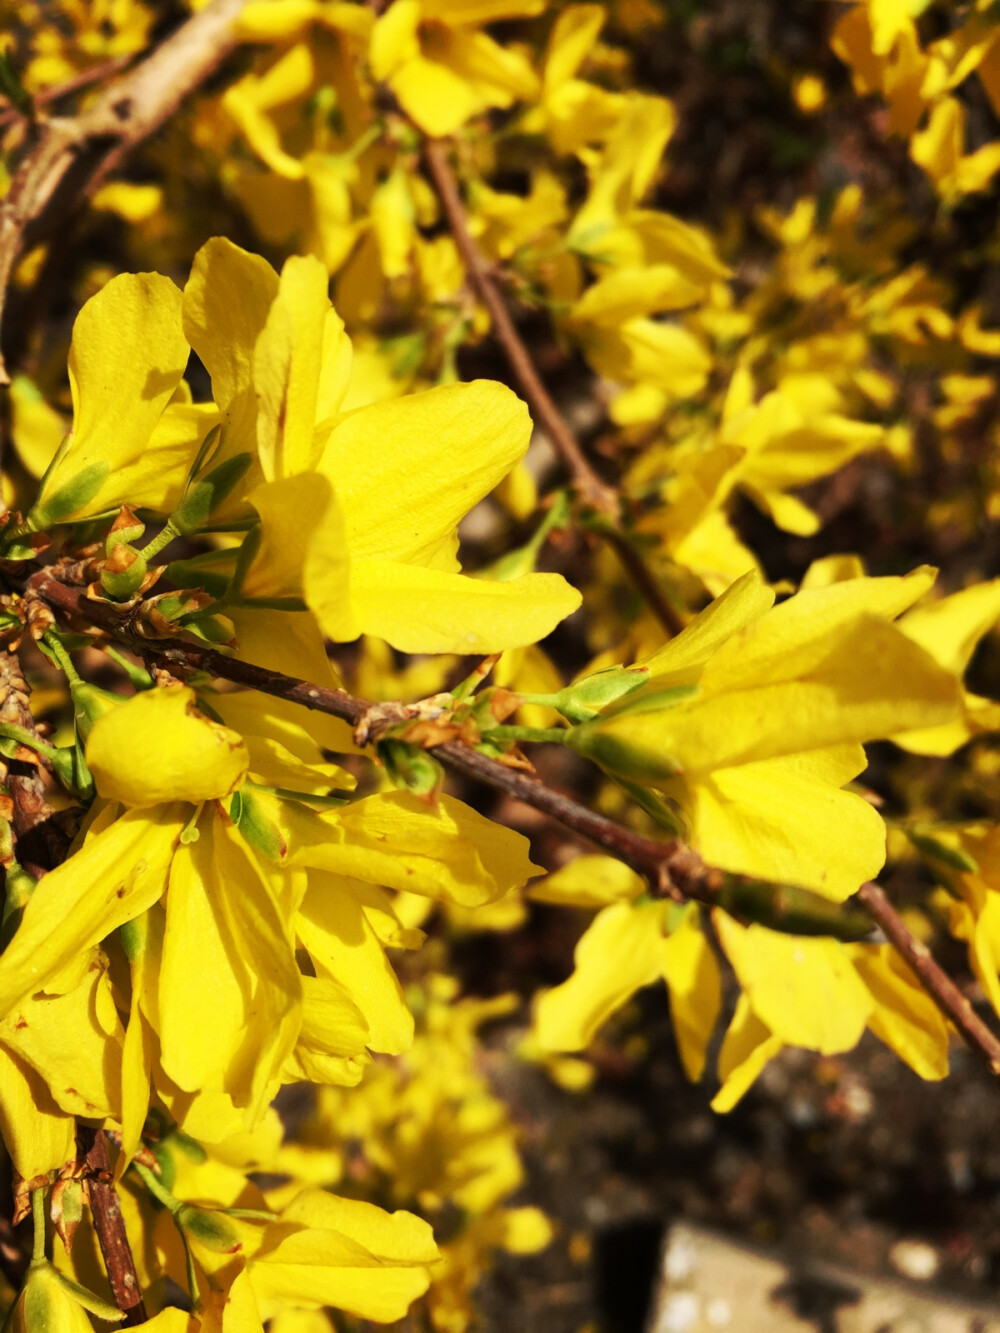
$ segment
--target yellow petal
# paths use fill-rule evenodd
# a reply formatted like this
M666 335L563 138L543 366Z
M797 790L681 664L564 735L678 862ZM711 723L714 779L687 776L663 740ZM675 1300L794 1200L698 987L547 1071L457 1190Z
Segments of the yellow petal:
M349 878L314 870L309 877L309 886L297 918L297 935L312 959L319 975L335 979L345 987L364 1016L369 1031L367 1043L373 1050L389 1054L400 1054L411 1046L413 1034L413 1020L396 977L375 934L364 913L359 896Z
M361 1317L387 1323L404 1317L411 1302L426 1290L430 1280L425 1266L439 1257L429 1224L407 1212L388 1213L370 1204L336 1197L324 1191L309 1191L301 1193L281 1214L281 1223L298 1223L303 1227L271 1247L250 1270L250 1279L264 1318L283 1304L331 1306Z
M710 1104L716 1113L725 1113L732 1109L750 1087L764 1067L782 1048L781 1039L773 1035L752 1009L746 994L741 994L721 1048L718 1063L718 1073L722 1086Z
M154 429L182 377L190 352L181 325L181 294L171 280L158 274L123 274L116 277L85 304L75 322L69 360L69 372L74 408L74 433L69 448L50 473L35 508L51 520L91 514L129 500L129 469L141 462Z
M133 917L140 915L160 897L175 844L190 812L189 807L175 806L158 809L154 820L140 812L130 811L91 838L64 863L45 877L33 892L13 940L0 957L0 1015L5 1015L25 997L45 988L49 981L87 950Z
M639 875L618 859L601 855L580 855L559 870L547 876L529 890L529 895L533 900L586 908L600 908L617 901L634 899L645 891L645 883Z
M948 722L956 715L959 698L956 680L894 626L869 613L814 639L807 631L786 637L784 657L771 650L784 635L765 636L768 650L757 653L752 629L733 636L702 670L699 695L660 711L630 711L626 703L613 715L590 722L578 738L610 771L664 778L672 771L694 775L793 753L890 737L901 731Z
M290 810L289 863L327 869L390 888L436 897L471 907L495 900L510 890L520 887L540 870L530 862L528 839L483 817L467 805L447 795L440 796L435 810L402 791L371 796L338 810L306 818Z
M216 461L244 451L256 455L256 397L253 382L254 349L278 291L279 277L264 259L246 252L225 239L216 236L197 251L183 298L184 331L211 376L213 397L223 417L222 439Z
M865 754L858 746L846 746L716 770L702 779L668 789L683 806L693 844L710 865L772 882L793 884L810 889L834 901L843 901L879 872L885 860L885 828L879 813L861 796L839 789L865 768Z
M436 554L442 538L453 534L460 519L501 480L526 451L532 426L524 403L504 385L481 380L468 383L448 385L360 409L339 420L328 438L319 468L332 484L343 514L346 540L352 557L369 557L425 564L428 553Z
M947 1075L949 1067L948 1053L949 1041L948 1027L937 1006L891 947L862 945L854 947L852 954L858 974L873 996L875 1007L869 1019L869 1025L874 1033L921 1077L927 1080L939 1080Z
M19 458L32 477L40 478L51 462L66 432L66 424L61 416L45 402L43 395L33 382L26 375L15 375L10 383L11 423L12 439Z
M18 1173L27 1180L60 1168L75 1158L75 1118L57 1108L41 1078L0 1043L0 1135Z
M341 514L326 478L313 472L273 480L255 488L247 496L260 518L260 545L244 581L242 592L247 598L301 598L303 589L303 569L318 533L326 556L326 577L332 581L346 581L348 574L346 550L343 543Z
M830 1054L851 1049L859 1042L874 1007L872 996L856 972L844 945L830 938L790 936L756 924L744 928L725 913L715 909L712 917L721 943L754 1012L780 1041Z
M343 324L330 308L327 272L314 256L291 256L283 267L277 292L254 350L254 383L258 400L257 439L262 470L267 480L292 476L313 467L322 449L322 440L313 443L323 387L323 416L332 415L346 391L350 344L343 332ZM345 367L339 355L342 341L347 346L348 359ZM336 383L323 385L324 374L329 368Z
M323 636L312 613L234 607L227 612L233 623L241 656L255 665L324 686L336 688L341 684L327 655ZM340 753L355 753L350 725L330 715L308 710L300 705L255 692L218 696L218 710L224 717L229 713L237 730L242 730L240 718L254 719L254 725L246 727L263 735L273 735L308 763L317 757L314 750L302 751L295 741L296 731L306 728L315 745Z
M574 77L582 64L592 50L606 17L604 7L597 4L573 4L559 15L550 36L545 58L544 82L547 93Z
M711 1039L722 1006L722 977L713 949L700 927L697 909L688 909L681 924L661 942L661 966L668 989L671 1016L682 1064L691 1082L700 1081L704 1070L708 1043Z
M698 674L691 669L700 667L734 634L755 622L773 606L775 594L763 581L757 571L750 571L739 578L720 596L715 599L661 649L639 663L649 669L652 681L658 689L696 680Z
M244 778L248 765L248 755L241 736L197 713L194 691L183 685L142 692L103 715L93 726L86 745L87 762L102 796L139 809L170 801L200 802L229 796Z
M119 1118L121 1099L120 1056L123 1033L111 998L107 975L95 969L73 990L62 996L35 996L22 1001L0 1025L0 1041L44 1079L56 1104L68 1114L97 1119ZM110 1032L103 1027L98 1015L99 989L111 1013Z
M661 973L662 920L665 904L653 902L636 907L629 903L617 903L601 911L578 943L574 956L574 972L565 983L538 996L535 1008L535 1033L542 1048L549 1051L567 1051L585 1049L602 1023L626 1002L636 990L654 981Z
M687 277L670 263L646 267L618 269L599 280L589 287L573 308L570 318L575 322L589 322L614 328L619 323L637 316L684 308L697 302L704 294L704 287Z
M305 598L330 637L349 640L364 632L382 638L403 652L487 654L539 641L580 605L580 594L557 574L530 574L501 583L411 564L377 559L353 560L350 567L350 616L345 618L339 602L340 588L329 585L328 567L314 551L305 564Z
M162 959L159 974L159 1012L160 1061L165 1072L185 1091L195 1092L205 1087L221 1088L226 1083L225 1075L242 1042L252 1001L253 980L243 959L233 953L233 942L214 877L208 836L202 835L195 844L179 846L171 864Z
M1000 579L973 586L907 613L900 622L900 627L907 636L919 644L942 666L960 676L964 672L980 639L1000 621Z

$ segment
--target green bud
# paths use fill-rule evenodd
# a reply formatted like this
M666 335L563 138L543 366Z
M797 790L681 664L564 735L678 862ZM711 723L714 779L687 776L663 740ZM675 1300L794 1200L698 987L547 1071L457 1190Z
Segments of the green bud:
M932 835L912 828L904 829L909 842L932 864L962 873L977 873L980 868L977 863L962 847L951 845Z
M444 772L440 764L427 750L400 740L388 739L376 743L376 754L383 764L387 775L394 786L433 803L444 781Z
M70 683L70 693L73 705L77 731L82 740L86 741L95 722L125 700L119 695L83 680L78 679Z
M575 682L545 700L571 721L579 723L589 721L609 705L639 689L648 679L648 668L615 666L602 670ZM543 702L541 697L532 696L532 702Z
M869 914L833 902L807 890L793 885L779 885L733 877L727 879L718 896L718 905L731 914L785 933L809 936L829 936L844 941L856 941L869 937L875 926Z
M174 1219L188 1238L214 1252L226 1254L237 1252L243 1247L238 1232L231 1220L219 1212L185 1204L179 1207Z
M82 747L78 739L75 744L64 747L56 747L46 756L54 774L66 790L86 802L90 802L95 796L95 787L92 776L86 763Z
M105 543L106 554L110 556L116 547L122 544L132 545L142 537L145 531L145 525L127 505L123 505L115 519L108 533Z
M100 582L102 590L112 600L123 602L129 601L139 593L147 576L147 562L141 551L137 550L126 542L121 541L113 547L101 571Z
M25 870L11 857L6 863L5 886L5 900L0 925L0 950L4 949L13 937L20 923L23 912L32 893L37 884L37 880Z
M187 535L197 531L205 525L210 516L243 477L252 463L252 456L248 453L241 453L219 464L203 477L191 483L179 505L170 517L170 525L178 534Z

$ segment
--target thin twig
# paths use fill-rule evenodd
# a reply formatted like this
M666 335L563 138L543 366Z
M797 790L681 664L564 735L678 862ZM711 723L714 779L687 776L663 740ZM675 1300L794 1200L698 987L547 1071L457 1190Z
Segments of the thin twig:
M115 1303L125 1316L122 1326L131 1327L145 1322L147 1318L133 1255L129 1243L117 1191L111 1181L110 1159L104 1131L77 1121L78 1154L88 1168L88 1185L91 1211Z
M29 125L26 149L0 205L0 320L13 268L26 242L36 243L54 232L60 221L83 195L94 189L123 157L164 123L183 100L203 82L237 43L230 29L246 0L212 0L135 67L105 90L86 111L74 118L52 118ZM0 384L9 383L9 376L0 354Z
M471 282L490 315L493 329L536 420L544 427L570 475L576 491L607 523L601 534L614 549L629 576L664 629L671 635L679 633L685 622L621 527L620 497L616 489L603 481L591 466L566 419L547 390L512 319L503 296L493 280L489 264L479 250L469 230L456 178L448 161L446 144L440 140L427 140L424 149L424 161Z
M982 1059L992 1074L1000 1078L1000 1041L977 1015L968 999L935 960L926 945L914 937L880 886L870 882L862 885L857 894L858 900L918 977L927 991L954 1025L969 1048Z
M677 838L663 843L649 839L592 810L530 776L510 768L455 741L435 747L434 754L452 770L486 784L546 814L630 866L660 895L717 904L727 876L706 865L697 853ZM49 569L32 586L53 608L90 621L143 656L168 663L172 667L201 671L340 718L356 727L372 706L343 690L320 686L179 640L148 640L137 635L110 606L88 599L81 590L61 583ZM1000 1075L1000 1042L973 1012L967 1000L908 928L877 885L864 884L857 895L859 902L918 975L928 993L973 1051L995 1075Z
M0 769L6 770L6 784L12 804L11 827L16 855L20 866L37 880L64 859L72 838L66 830L64 823L48 803L45 784L36 758L0 760ZM0 649L0 721L13 724L36 736L37 728L30 710L29 692L17 654Z
M715 903L724 876L704 864L698 854L677 839L661 842L642 836L527 775L454 741L434 747L434 755L450 768L534 807L628 864L660 894ZM87 598L83 590L60 582L51 566L32 579L31 590L55 609L98 627L144 657L176 669L203 672L339 718L356 727L372 707L371 703L339 689L320 686L178 639L150 639L142 637L108 604Z
M124 69L136 59L135 52L118 56L79 72L62 83L45 88L30 96L35 108L52 104L98 83ZM9 105L0 110L0 129L4 128L12 121L25 119L23 113L16 107Z

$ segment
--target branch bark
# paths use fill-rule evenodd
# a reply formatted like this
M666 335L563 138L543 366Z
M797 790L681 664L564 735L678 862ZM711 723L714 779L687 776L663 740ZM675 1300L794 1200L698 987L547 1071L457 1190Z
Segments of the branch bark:
M979 1017L955 983L934 959L926 945L915 938L880 886L870 882L862 885L857 894L858 900L918 977L925 988L956 1028L968 1047L983 1061L994 1076L1000 1077L1000 1041Z
M231 28L246 0L212 0L139 64L108 87L86 111L75 117L54 117L36 122L29 128L26 149L0 205L0 325L11 275L22 249L51 235L80 198L94 189L123 157L164 123L186 97L203 82L236 45ZM5 361L0 353L0 384L10 383Z
M655 894L716 905L727 878L722 872L706 865L699 855L679 839L660 842L634 832L522 772L516 771L456 741L435 747L433 752L449 769L486 784L535 808L631 867L648 882ZM83 590L63 584L47 569L32 584L34 591L54 609L76 619L90 622L147 659L159 661L174 669L200 671L335 716L356 727L369 711L370 703L341 690L325 687L256 666L213 650L176 639L151 640L140 637L110 606L87 598ZM995 1076L1000 1077L1000 1041L973 1011L968 1001L921 943L917 941L878 885L866 882L857 893L858 902L915 971L932 999L971 1049Z
M111 1166L104 1130L77 1122L78 1153L89 1169L88 1183L91 1212L115 1302L124 1315L122 1326L129 1327L144 1323L147 1318L134 1260L128 1240L117 1191L111 1181Z
M470 233L456 178L448 161L446 142L440 140L427 140L423 151L427 168L470 281L488 311L494 331L535 419L545 428L563 462L580 497L607 521L607 528L601 533L615 551L631 581L668 634L678 634L686 623L621 527L621 498L617 490L603 481L589 463L574 433L545 386L512 319L503 296L493 281L489 266Z

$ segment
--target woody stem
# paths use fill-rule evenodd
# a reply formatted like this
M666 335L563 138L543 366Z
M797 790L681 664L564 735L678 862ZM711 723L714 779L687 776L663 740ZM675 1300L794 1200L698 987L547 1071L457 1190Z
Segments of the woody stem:
M691 899L715 905L727 876L706 864L697 853L677 837L664 842L645 837L543 783L535 777L510 768L454 740L433 748L435 756L455 772L490 786L542 812L631 867L648 882L655 894L680 900ZM355 726L369 713L371 703L339 689L329 688L254 665L201 646L175 639L147 640L135 633L111 608L86 598L83 590L62 584L49 569L43 571L34 590L56 610L90 622L140 655L176 670L200 671L339 718ZM1000 1041L973 1012L967 999L912 933L877 885L864 884L857 895L860 904L914 970L926 990L969 1047L995 1076L1000 1077Z
M490 314L492 327L535 419L544 427L569 473L579 497L606 520L600 535L611 545L630 579L668 635L678 634L686 623L620 525L620 494L598 476L586 457L574 433L545 386L507 308L506 301L493 280L488 265L470 233L456 178L449 163L446 144L439 140L428 140L424 147L424 161L473 288Z

